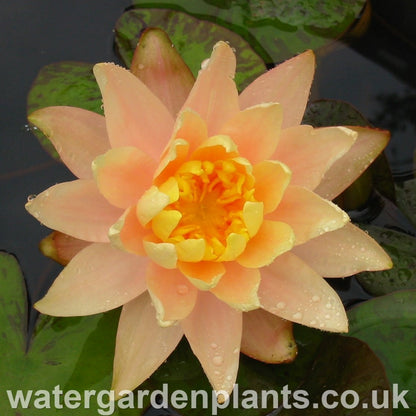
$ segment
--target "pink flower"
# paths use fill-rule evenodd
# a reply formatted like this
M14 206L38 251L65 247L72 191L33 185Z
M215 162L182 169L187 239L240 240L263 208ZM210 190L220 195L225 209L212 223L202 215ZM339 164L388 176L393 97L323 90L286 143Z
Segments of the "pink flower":
M209 60L204 63L194 84L192 76L163 33L149 30L137 49L131 72L110 63L96 64L94 72L103 96L105 117L78 108L49 106L30 115L30 121L48 135L65 163L79 179L53 186L27 203L27 210L47 226L58 231L55 248L71 259L45 296L35 307L43 313L60 316L87 315L106 311L124 305L120 318L115 355L113 387L116 391L135 388L150 376L169 355L185 334L214 389L231 391L236 379L240 351L259 360L272 363L292 360L296 355L291 328L293 322L329 331L347 332L348 324L343 305L335 292L322 277L343 277L365 270L378 270L391 267L391 260L373 239L349 222L348 215L330 201L355 180L387 144L389 135L384 131L359 127L332 127L316 129L300 124L308 97L315 64L313 52L308 51L280 65L258 78L239 95L234 82L235 55L226 42L217 43Z

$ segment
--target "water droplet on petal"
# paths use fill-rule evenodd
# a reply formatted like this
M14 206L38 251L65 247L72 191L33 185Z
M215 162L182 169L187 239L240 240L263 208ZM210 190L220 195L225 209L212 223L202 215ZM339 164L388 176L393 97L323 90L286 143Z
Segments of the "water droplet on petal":
M177 288L177 293L180 295L186 295L189 291L189 290L188 286L184 285L178 285Z
M139 70L143 70L145 68L144 64L139 64L138 67Z
M36 198L36 194L32 194L27 197L27 202L31 202L32 201Z
M279 302L276 304L276 308L279 309L284 309L286 305L285 302Z
M214 365L218 366L222 365L223 361L223 357L219 355L212 358L214 359L212 360Z
M302 313L298 312L294 314L293 315L293 319L296 319L297 320L302 318Z
M316 295L315 294L312 298L312 302L319 302L320 301L320 297Z
M324 306L328 309L332 309L333 307L331 303L328 303Z
M219 346L215 343L211 343L211 348L213 349L215 349Z
M234 354L238 354L239 352L239 348L235 348L233 351Z

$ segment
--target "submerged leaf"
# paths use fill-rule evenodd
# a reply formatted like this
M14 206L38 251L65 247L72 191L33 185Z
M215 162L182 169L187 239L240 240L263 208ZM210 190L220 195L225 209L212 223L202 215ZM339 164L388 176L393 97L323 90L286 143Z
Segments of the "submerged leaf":
M362 227L384 248L391 258L393 262L393 268L388 270L373 272L363 272L358 274L357 278L361 285L371 294L377 296L390 293L396 290L409 289L416 289L416 238L406 234L380 227L369 225Z

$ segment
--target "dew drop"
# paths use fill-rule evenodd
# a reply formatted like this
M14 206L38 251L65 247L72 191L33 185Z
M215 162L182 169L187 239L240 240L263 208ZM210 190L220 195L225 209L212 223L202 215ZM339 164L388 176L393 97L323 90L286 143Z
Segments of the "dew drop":
M217 369L216 371L215 369L214 374L218 376L219 374L220 376L220 373Z
M238 354L239 352L239 348L235 348L233 351L234 354Z
M178 285L177 288L177 293L180 295L186 295L189 291L189 290L188 286L184 285Z
M328 303L324 306L328 309L332 309L333 307L331 303Z
M294 314L293 315L293 319L301 319L302 317L302 313L298 312Z
M27 197L27 202L31 202L32 201L36 198L36 194L32 194Z
M331 317L328 313L326 316L325 314L325 319L329 320Z
M211 343L211 348L213 349L215 349L219 346L215 343Z
M143 70L145 68L144 64L139 64L138 67L139 70Z
M40 213L36 211L34 213L33 211L33 216L38 219L40 217Z
M320 301L320 297L316 295L315 294L312 298L312 302L319 302Z
M322 322L319 326L320 328L324 328L325 326L324 322L323 324Z
M286 305L285 302L279 302L276 304L276 308L279 309L284 309Z
M310 320L310 325L315 325L316 324L316 320L312 320L311 322Z
M213 359L212 360L214 365L218 366L222 365L223 361L223 357L218 355L218 356L213 357Z

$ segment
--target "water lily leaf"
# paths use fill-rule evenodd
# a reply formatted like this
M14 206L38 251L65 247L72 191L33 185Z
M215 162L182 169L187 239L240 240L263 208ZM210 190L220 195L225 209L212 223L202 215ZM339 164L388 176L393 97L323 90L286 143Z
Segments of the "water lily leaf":
M23 277L16 259L7 253L0 252L0 353L2 358L0 362L0 413L4 415L36 416L41 415L56 415L55 397L59 404L67 408L64 397L72 390L76 390L81 396L79 400L73 399L73 404L80 403L75 414L88 416L108 405L108 395L102 394L103 403L91 396L90 409L85 409L83 399L85 390L105 391L110 389L115 335L118 318L118 311L86 317L66 318L54 318L40 315L33 335L27 343L27 328L28 314L27 297ZM28 399L28 406L20 404L14 411L6 391L10 391L11 399L16 399L17 390L22 390L23 397ZM71 395L76 398L77 392ZM51 408L46 408L49 403Z
M388 378L392 386L393 396L395 389L397 393L408 390L404 397L409 407L413 409L413 412L401 410L405 407L398 403L394 414L413 414L416 407L416 362L416 290L394 292L385 296L379 297L357 305L348 312L350 327L349 335L360 339L368 344L382 361L385 367Z
M186 415L201 415L212 414L238 416L243 410L245 415L252 416L266 415L274 408L283 407L282 415L295 415L300 410L296 407L301 405L300 398L290 397L289 391L303 389L308 392L310 404L306 412L318 415L327 414L320 401L320 394L326 389L332 389L340 391L344 389L352 389L358 392L360 400L360 407L350 415L375 415L374 409L363 409L361 403L367 403L372 389L389 389L388 382L380 362L367 346L358 340L336 335L331 335L301 326L295 326L295 335L299 348L299 355L292 364L268 365L241 355L237 386L226 409L201 408L202 399L199 395L199 408L191 408L190 404L176 411ZM160 389L161 394L171 393L176 389L184 390L190 398L193 390L212 391L197 360L193 356L187 343L183 341L179 347L166 362L141 388ZM377 410L377 415L391 415L391 409ZM265 400L262 392L269 392L269 401ZM274 404L271 398L273 393L279 398ZM334 415L343 415L345 410L341 408ZM312 409L313 403L319 403L317 411ZM209 393L207 403L211 404L211 397Z
M141 9L128 11L122 15L116 24L116 44L119 52L127 67L130 67L132 57L141 33L146 27L158 27L162 29L168 34L176 48L195 76L201 67L201 63L211 55L212 47L220 40L228 41L236 51L237 57L237 66L236 83L241 87L246 85L259 75L265 72L266 68L261 58L255 53L247 42L239 35L215 23L198 19L187 14L171 10L157 9Z
M409 219L416 228L416 179L412 179L399 184L401 185L396 185L397 203L400 208Z
M348 415L391 415L391 408L379 409L372 406L372 391L388 391L388 384L380 361L367 345L355 338L350 338L347 343L344 336L328 335L317 352L317 356L313 366L305 381L297 390L307 392L310 400L312 409L308 408L307 415L326 415L330 408L331 415L344 416L348 407ZM284 416L300 416L305 414L304 402L294 400L291 409L283 410L280 414ZM329 391L333 391L323 403L323 395ZM343 397L344 392L353 392L355 398L351 395ZM387 399L386 406L390 407Z
M63 62L53 63L43 67L38 74L32 85L27 98L27 110L28 114L38 109L49 106L62 105L73 106L83 108L103 115L101 94L92 71L93 65L88 63L68 61ZM58 160L59 156L48 138L37 129L33 129L33 131L46 151Z
M258 54L269 64L274 64L290 57L306 49L316 49L341 36L355 21L359 16L366 2L365 0L351 0L347 1L337 0L301 0L291 1L268 0L262 1L230 0L226 1L212 0L163 0L159 1L133 0L132 3L137 7L149 7L168 8L183 11L197 17L219 23L239 34L250 43Z
M408 289L416 289L416 238L400 232L372 225L362 226L386 251L390 256L393 262L393 269L375 272L363 272L358 274L357 278L361 285L371 294L377 296L387 294L397 290Z
M395 202L395 191L393 177L386 156L381 153L368 169L352 184L340 195L336 198L335 202L345 210L352 210L362 208L368 200L371 194L373 187L390 200ZM342 101L334 100L319 100L309 104L305 112L302 124L309 124L315 127L332 126L342 125L349 126L370 126L370 124L362 114L350 104Z

